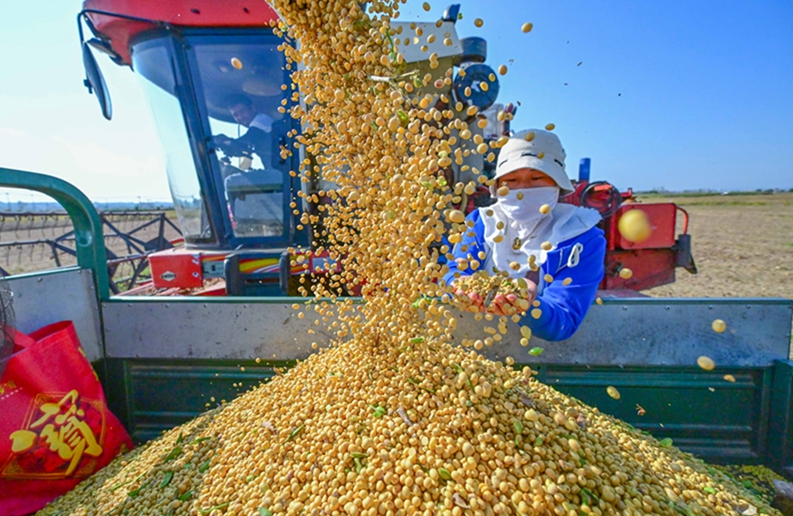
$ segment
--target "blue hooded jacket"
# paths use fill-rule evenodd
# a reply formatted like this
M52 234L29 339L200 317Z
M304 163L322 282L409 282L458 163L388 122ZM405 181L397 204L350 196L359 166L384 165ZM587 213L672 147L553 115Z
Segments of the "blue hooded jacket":
M597 227L593 227L582 234L562 242L547 254L547 258L540 268L537 300L542 314L536 319L528 313L520 323L531 328L533 335L548 341L566 340L575 333L591 305L595 299L598 287L603 278L606 242L603 231ZM470 254L476 256L481 251L488 256L481 263L487 263L490 254L484 238L484 223L478 209L468 215L467 219L474 222L473 232L475 236L465 236L460 245L456 246L453 252L455 258L465 258ZM450 260L447 264L450 270L443 278L448 284L455 280L458 273L460 277L472 275L472 270L459 271L455 260ZM573 267L570 258L578 247L578 263ZM543 278L546 273L555 279L549 285ZM567 277L572 281L567 285L562 285ZM460 250L467 245L466 253Z

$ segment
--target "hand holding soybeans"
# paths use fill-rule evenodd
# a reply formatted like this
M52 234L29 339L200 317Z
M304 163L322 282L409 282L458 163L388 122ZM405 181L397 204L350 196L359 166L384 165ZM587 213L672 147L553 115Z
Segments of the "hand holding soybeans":
M512 315L524 312L528 309L536 297L537 285L533 281L522 278L511 279L498 276L490 276L483 274L477 274L470 276L462 277L455 282L455 292L458 300L466 310L473 312L489 312L499 315Z

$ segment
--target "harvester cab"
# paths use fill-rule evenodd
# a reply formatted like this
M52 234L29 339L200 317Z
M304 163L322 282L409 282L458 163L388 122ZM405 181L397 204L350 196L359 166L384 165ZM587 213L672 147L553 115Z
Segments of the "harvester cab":
M313 102L287 86L295 64L287 62L279 47L281 40L274 29L280 18L265 2L179 2L86 0L78 19L82 41L84 22L94 37L82 43L87 87L97 95L105 118L111 118L110 96L90 48L106 52L115 63L133 68L149 101L165 154L168 180L175 209L186 245L158 252L149 257L154 287L170 292L209 295L296 295L300 274L336 271L337 264L327 254L305 253L323 243L307 222L311 216L321 220L332 184L323 180L320 168L304 147L293 153L292 139L304 129L289 113L293 104ZM498 104L499 76L487 63L487 41L477 37L459 38L455 29L460 5L451 5L438 22L395 22L389 38L395 52L398 45L404 60L398 77L370 77L372 82L399 82L414 102L434 102L436 121L449 136L448 163L427 173L440 175L450 185L492 176L498 150L497 139L508 134L517 106ZM622 204L632 197L603 182L589 183L588 175L580 178L576 192L562 201L599 209L609 243L603 289L635 291L673 282L677 265L695 273L687 235L674 239L677 208L674 204ZM620 216L635 208L647 212L655 236L644 243L628 242L617 232ZM493 202L488 188L482 183L471 196L461 192L458 205L466 212ZM301 180L295 172L308 163L313 174ZM449 123L453 118L466 122L468 129L460 132ZM378 124L363 114L362 123ZM477 153L483 142L490 150Z
M272 26L279 17L265 2L192 2L190 6L149 1L132 4L110 0L87 0L78 21L86 24L95 37L86 44L108 54L115 63L133 67L149 103L165 154L168 183L186 246L151 255L150 260L155 286L197 290L206 293L204 280L225 276L227 285L242 285L226 258L245 250L249 256L232 262L245 270L259 272L257 294L281 294L284 267L289 276L290 259L285 258L286 248L308 246L310 233L298 220L301 210L292 202L301 186L292 170L297 170L297 157L287 150L288 135L299 130L298 123L286 113L294 101L292 92L281 88L288 83L290 68L278 47L281 41L273 32ZM96 86L90 52L85 43L88 82ZM93 86L102 99L109 97L104 88Z

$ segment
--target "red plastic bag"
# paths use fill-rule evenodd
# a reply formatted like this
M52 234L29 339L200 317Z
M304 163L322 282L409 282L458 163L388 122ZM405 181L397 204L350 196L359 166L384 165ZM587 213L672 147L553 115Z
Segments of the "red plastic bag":
M46 327L28 336L17 332L15 338L15 352L10 359L0 381L0 516L22 516L36 511L109 463L115 456L132 448L132 442L117 418L109 411L99 379L84 354L72 323L64 321Z

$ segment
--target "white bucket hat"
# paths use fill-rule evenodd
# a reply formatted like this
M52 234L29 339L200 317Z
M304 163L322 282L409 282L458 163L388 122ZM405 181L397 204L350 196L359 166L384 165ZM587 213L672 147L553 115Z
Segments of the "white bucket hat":
M562 195L573 192L574 188L565 171L565 161L566 155L558 136L548 131L537 129L531 129L518 132L512 136L500 150L497 161L497 165L494 178L497 179L519 169L528 168L543 172L553 179L560 188ZM529 141L525 138L528 133L533 133L534 137Z

